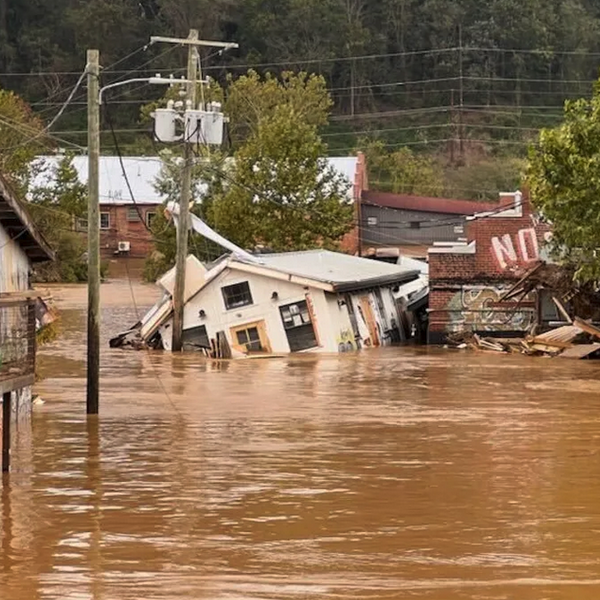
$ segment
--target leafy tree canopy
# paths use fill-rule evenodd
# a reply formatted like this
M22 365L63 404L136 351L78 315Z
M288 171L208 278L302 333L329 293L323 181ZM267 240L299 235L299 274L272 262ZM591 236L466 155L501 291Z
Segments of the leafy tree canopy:
M577 275L582 279L600 278L600 83L596 85L591 101L583 99L566 102L563 122L559 127L542 131L537 145L531 146L527 178L533 203L553 225L553 244L556 254L566 260L576 262L578 266Z
M85 239L78 232L80 221L85 221L87 216L87 187L79 181L77 173L72 164L72 156L67 154L49 174L49 179L46 185L36 187L31 190L31 201L29 208L36 225L56 252L56 262L41 265L36 274L37 279L43 281L79 282L87 280L87 262L85 258L86 246Z
M282 104L272 114L259 120L257 130L235 154L231 175L227 177L224 193L212 200L211 219L221 233L244 248L260 245L279 251L307 249L317 246L334 247L343 235L349 231L353 222L353 208L347 202L348 182L329 165L326 156L326 147L319 137L316 126L303 121L292 106Z

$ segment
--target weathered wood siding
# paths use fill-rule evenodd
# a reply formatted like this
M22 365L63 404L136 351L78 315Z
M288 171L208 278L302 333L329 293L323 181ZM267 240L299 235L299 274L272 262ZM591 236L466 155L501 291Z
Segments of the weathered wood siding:
M12 241L4 228L0 224L0 293L23 291L29 289L29 271L30 265L26 255L16 241Z

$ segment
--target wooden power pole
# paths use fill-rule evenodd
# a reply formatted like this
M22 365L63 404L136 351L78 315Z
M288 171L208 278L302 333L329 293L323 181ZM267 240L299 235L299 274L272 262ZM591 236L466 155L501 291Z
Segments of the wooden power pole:
M173 352L181 352L183 345L183 335L185 295L186 264L188 249L189 217L189 205L192 198L191 192L192 174L194 159L192 144L189 140L184 139L184 164L182 174L181 191L179 211L179 225L177 233L176 276L173 298L174 311L172 348ZM222 48L226 49L239 47L233 43L207 41L198 39L198 30L191 29L188 38L183 39L155 36L151 38L151 42L162 42L188 46L187 85L187 104L191 103L191 108L196 109L196 97L198 78L198 68L200 61L197 48L201 46Z
M100 141L99 137L100 123L99 88L99 50L87 50L88 116L88 279L87 378L87 415L95 415L99 414L99 378L100 356L100 254L99 231L99 175Z
M189 218L189 206L191 198L191 191L193 160L193 151L191 143L187 142L184 146L184 164L182 174L181 193L179 211L179 226L177 233L176 276L174 292L174 315L172 348L173 352L180 352L183 347L183 332L185 299L186 265L188 250ZM197 49L193 42L198 42L198 30L191 29L189 36L187 75L187 100L192 102L192 107L196 108L197 66Z

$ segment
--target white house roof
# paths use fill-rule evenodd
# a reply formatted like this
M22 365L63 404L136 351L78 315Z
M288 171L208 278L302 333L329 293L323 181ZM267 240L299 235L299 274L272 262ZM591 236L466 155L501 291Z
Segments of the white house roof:
M349 183L353 185L355 182L358 165L358 158L355 156L350 156L346 157L330 157L328 160L330 165L339 173L345 176Z
M162 160L158 157L123 157L123 164L137 204L153 205L162 203L165 198L155 190L154 185L162 167ZM126 180L118 157L110 156L103 156L100 160L99 185L100 189L100 203L117 205L128 204L133 204ZM44 169L32 180L32 187L50 186L53 180L54 172L62 157L54 156L43 156L38 159L36 166ZM74 156L73 165L78 174L80 182L86 185L88 178L88 156Z
M160 157L123 157L123 163L136 203L149 205L162 204L166 199L164 195L158 193L154 186L160 176L163 163ZM118 156L101 156L100 161L100 204L128 205L133 203ZM54 172L62 157L58 156L40 156L36 162L36 168L40 169L39 173L34 174L31 187L46 187L52 184ZM350 184L354 183L358 160L357 157L330 157L329 162L339 174L345 175ZM74 156L73 165L77 172L81 182L86 185L88 178L88 156ZM353 198L351 187L349 193L349 199Z
M307 251L260 255L260 261L264 267L292 275L332 285L336 291L348 291L372 285L390 284L418 278L419 270L395 264L391 264L326 250L311 250Z

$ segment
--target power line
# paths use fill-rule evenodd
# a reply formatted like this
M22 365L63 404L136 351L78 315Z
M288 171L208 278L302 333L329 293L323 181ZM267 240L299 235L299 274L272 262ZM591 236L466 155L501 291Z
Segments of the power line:
M273 62L268 62L249 64L237 64L227 65L227 69L242 69L259 68L273 66L306 65L339 62L344 62L362 60L369 60L379 58L387 58L411 56L440 54L448 52L457 51L456 47L434 49L407 51L403 52L387 53L351 56L333 57L314 59L302 59ZM206 67L204 70L215 70L224 68L225 67Z
M363 55L328 57L313 59L309 58L257 63L235 63L225 66L204 67L204 70L216 70L226 68L232 69L295 65L318 64L336 62L342 62L413 56L424 56L448 53L469 52L484 52L508 54L520 54L537 55L545 58L559 56L577 56L600 57L600 52L588 51L577 51L542 49L496 48L476 46L466 46L460 47L453 46L447 47L387 53L378 53ZM57 76L70 76L79 75L79 71L59 71L50 70L42 71L1 72L0 77L36 77L52 75ZM118 70L113 68L151 46L151 42L137 49L125 57L103 69L103 73L129 75L133 70ZM164 52L138 67L139 70L148 63L161 57L169 52Z
M21 134L29 138L30 141L35 141L34 135L38 132L34 129L28 127L21 123L13 122L6 117L0 117L0 122L6 125ZM86 148L53 135L46 134L38 140L48 147L53 148L49 143L44 140L48 139L53 139L67 145L72 146L80 150L86 150Z
M63 114L87 75L87 67L81 74L77 82L66 100L63 104L58 112L47 126L32 137L26 142L23 142L10 148L3 148L3 151L14 151L38 139L48 133L53 126L60 118Z
M126 171L117 137L114 130L112 118L108 101L105 101L106 108L105 112L113 140L113 142L119 161L120 166L132 201L139 216L140 220L148 232L152 235L152 231L146 222L137 203Z

